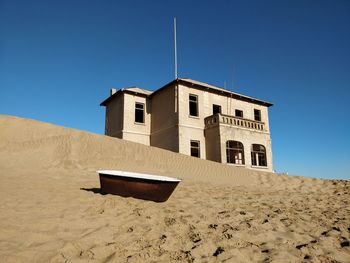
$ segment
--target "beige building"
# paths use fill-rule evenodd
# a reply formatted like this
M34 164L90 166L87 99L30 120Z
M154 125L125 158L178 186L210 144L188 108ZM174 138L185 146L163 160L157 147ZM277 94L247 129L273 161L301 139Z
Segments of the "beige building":
M211 85L190 79L178 78L155 91L151 91L135 87L116 90L112 88L110 96L100 104L106 107L105 134L111 136L161 148L196 157L242 167L273 171L271 143L268 115L268 107L272 106L271 103L236 93Z

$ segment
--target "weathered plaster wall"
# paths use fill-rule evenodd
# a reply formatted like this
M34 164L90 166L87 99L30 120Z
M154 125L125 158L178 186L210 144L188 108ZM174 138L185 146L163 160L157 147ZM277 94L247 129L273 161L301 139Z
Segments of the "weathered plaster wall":
M148 98L140 96L124 93L124 109L123 132L123 139L145 144L146 145L150 145L150 140L151 118L151 104ZM145 123L135 123L135 104L136 102L144 104L144 117Z
M128 140L158 147L185 154L190 156L190 140L196 140L200 142L200 158L226 163L226 140L234 140L242 142L244 146L245 168L262 169L269 171L273 171L272 160L271 140L269 132L268 107L240 100L211 92L207 88L199 89L191 85L174 84L159 91L154 94L149 98L124 93L120 96L109 103L106 112L106 134ZM224 123L205 129L205 124L204 119L213 114L213 104L220 105L222 114L234 116L236 109L243 111L243 118L247 119L254 120L254 109L259 109L261 112L261 121L265 123L265 130L261 131L229 125ZM261 144L265 146L267 158L267 168L257 167L252 167L251 162L251 144ZM135 102L145 103L145 124L135 123ZM198 117L189 116L189 94L197 95L198 99Z
M226 158L226 141L231 140L238 141L242 143L244 147L244 151L245 165L243 165L247 168L252 168L256 169L269 171L273 171L272 158L271 142L270 135L265 132L259 132L248 129L238 127L233 129L228 125L224 124L220 124L220 144L222 160L223 163L226 163L227 159ZM260 144L265 146L266 152L267 163L267 167L258 167L252 166L251 157L251 150L252 144Z
M219 105L221 106L222 114L230 115L234 116L236 109L243 111L243 118L254 120L254 109L257 109L261 111L261 121L266 123L266 130L269 131L268 118L268 107L236 99L210 92L204 88L201 90L187 86L179 85L179 125L190 125L204 128L204 118L213 115L213 104ZM189 114L189 94L198 95L198 102L199 114L198 118L192 117Z
M179 150L178 121L178 116L176 106L175 85L166 88L158 92L151 97L152 103L152 111L151 134L151 139L150 141L151 145L176 152L180 151Z
M222 156L221 153L221 149L220 134L219 125L215 126L205 129L206 152L206 159L218 162L223 162L222 158L226 158L226 155Z
M123 111L124 113L123 106L123 95L121 94L108 103L106 107L105 126L105 134L109 136L120 138L122 138L123 122Z
M213 146L206 140L217 140L211 132L204 134L204 127L205 129L204 119L213 114L213 104L219 105L221 106L222 114L231 115L235 116L235 109L243 110L243 117L249 119L254 120L254 109L257 109L261 111L261 121L265 123L265 129L268 134L269 129L268 120L268 109L267 107L239 100L210 92L203 88L202 90L189 86L179 85L179 152L185 154L190 154L190 140L198 140L201 144L201 158L205 159L216 160L222 159L222 162L226 162L226 153L220 157L215 157L211 150L218 148ZM189 94L197 95L198 99L198 117L189 116ZM253 141L255 132L251 131L252 139ZM235 130L235 128L233 127L229 129ZM259 138L260 138L260 135L255 135ZM209 145L210 149L206 149ZM208 135L210 139L206 137ZM218 139L219 135L216 136Z

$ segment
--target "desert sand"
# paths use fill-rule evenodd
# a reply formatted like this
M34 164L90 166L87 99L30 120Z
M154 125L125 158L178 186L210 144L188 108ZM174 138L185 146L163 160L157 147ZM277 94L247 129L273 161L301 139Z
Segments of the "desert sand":
M0 262L350 262L350 181L324 180L253 171L198 159L160 149L122 140L27 119L0 115ZM167 202L161 203L101 194L97 169L113 169L149 173L181 178L181 182Z

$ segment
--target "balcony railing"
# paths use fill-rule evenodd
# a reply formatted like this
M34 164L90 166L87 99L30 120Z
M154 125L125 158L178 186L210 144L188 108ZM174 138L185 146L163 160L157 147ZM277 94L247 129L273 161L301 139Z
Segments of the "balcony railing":
M218 125L221 124L226 124L228 125L241 127L251 129L262 131L265 131L265 123L263 122L252 120L242 118L228 115L219 114L215 114L207 117L204 120L205 124L205 128Z

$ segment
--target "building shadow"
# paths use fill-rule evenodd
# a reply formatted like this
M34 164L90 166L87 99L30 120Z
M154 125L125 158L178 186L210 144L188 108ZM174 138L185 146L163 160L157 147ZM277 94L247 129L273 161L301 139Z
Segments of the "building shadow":
M102 192L101 188L80 188L80 190L82 190L95 193L96 194L106 195L106 193Z

